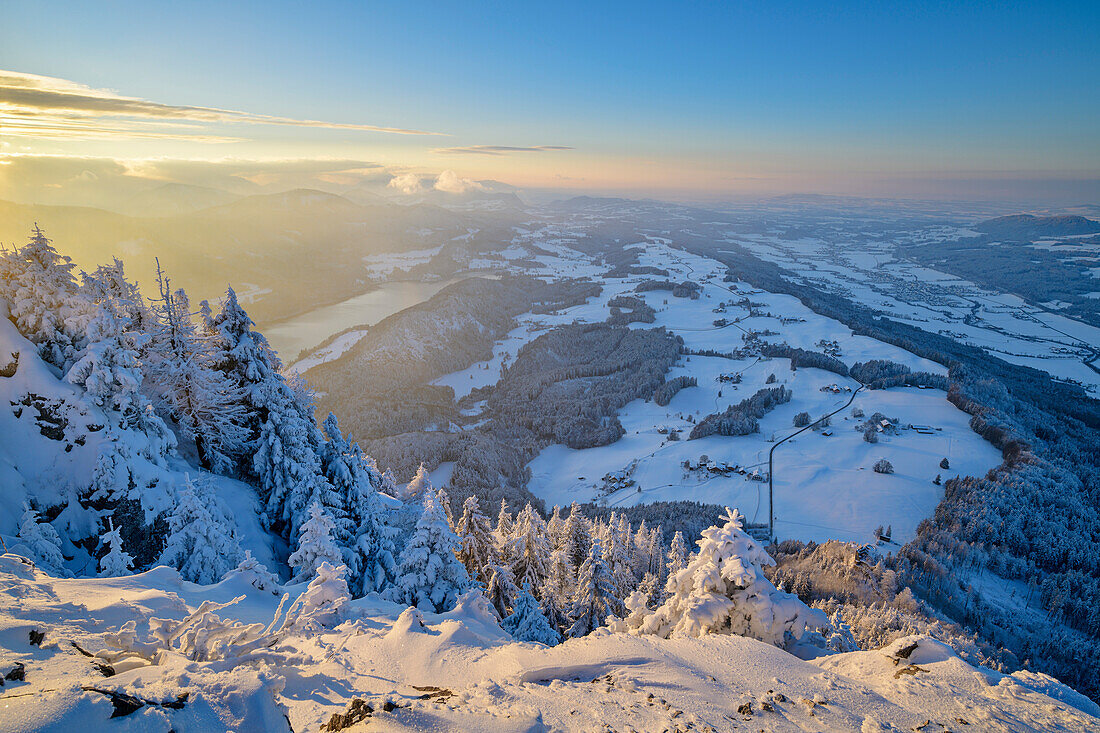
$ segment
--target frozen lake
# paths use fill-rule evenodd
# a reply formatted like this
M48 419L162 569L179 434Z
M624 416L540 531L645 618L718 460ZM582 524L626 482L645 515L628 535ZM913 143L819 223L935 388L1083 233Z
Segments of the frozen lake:
M488 276L480 273L472 273L462 276L433 282L391 281L379 284L375 289L335 304L324 306L276 324L263 326L261 330L286 365L295 362L304 350L313 349L333 335L350 328L361 325L370 326L395 313L425 301L447 286L470 277Z

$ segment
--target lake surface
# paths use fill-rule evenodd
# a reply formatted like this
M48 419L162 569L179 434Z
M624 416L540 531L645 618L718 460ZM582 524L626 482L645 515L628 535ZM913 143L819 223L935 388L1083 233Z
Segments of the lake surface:
M376 289L335 304L324 306L276 324L263 327L262 331L285 364L294 363L304 349L313 349L332 335L358 325L373 325L393 314L427 300L449 285L473 277L494 277L486 274L472 273L451 279L434 282L396 281L381 283Z

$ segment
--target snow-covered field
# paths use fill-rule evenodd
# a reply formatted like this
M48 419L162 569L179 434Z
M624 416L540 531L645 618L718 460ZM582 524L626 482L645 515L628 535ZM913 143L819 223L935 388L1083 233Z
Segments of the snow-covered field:
M859 383L819 369L802 368L792 372L789 359L743 359L685 356L667 377L695 376L699 386L682 389L667 407L639 399L619 412L626 435L613 445L581 450L551 445L531 462L530 490L551 505L593 501L610 506L629 506L657 501L690 500L740 507L750 522L768 522L768 483L752 477L767 478L769 449L794 431L792 418L805 410L815 419L844 406ZM942 498L942 487L932 483L936 476L981 475L1001 462L1000 453L968 428L969 416L954 408L939 389L899 388L859 392L851 406L834 416L829 436L810 430L776 449L774 459L776 533L780 539L871 541L876 526L892 526L894 541L907 542ZM671 281L693 280L703 286L700 299L676 298L667 291L633 292L638 283L655 277L605 278L606 269L562 245L538 244L558 254L536 258L547 266L546 276L590 277L604 285L601 296L552 316L527 314L507 337L496 344L493 358L434 381L454 388L459 399L474 388L496 383L503 365L547 327L575 321L599 322L611 315L606 302L620 293L641 296L656 312L656 323L632 323L633 328L665 327L682 338L688 349L727 352L740 348L744 331L775 331L766 340L820 352L819 340L836 341L845 364L878 359L892 360L918 371L945 374L943 366L891 345L853 333L843 324L812 312L794 297L755 290L746 284L722 282L726 269L721 263L669 247L665 239L642 241L640 263L669 270ZM771 375L794 392L793 400L763 417L759 434L736 437L713 436L698 440L669 441L670 428L688 434L696 421L748 397L764 386ZM851 413L854 408L898 419L903 430L872 445L864 442ZM744 474L723 475L681 467L685 459L697 464L700 456L746 469ZM608 473L626 471L635 483L608 493L602 479ZM892 462L896 473L884 476L870 470L880 457ZM747 297L764 316L750 316L746 308L729 304ZM719 374L741 374L740 385L718 382ZM932 435L906 429L909 424L933 427ZM722 328L712 325L718 317L737 322ZM950 471L938 467L942 458L950 460ZM833 384L849 392L821 391ZM727 302L722 313L713 310Z
M840 291L854 301L920 327L984 349L1009 362L1025 365L1048 373L1057 378L1076 380L1092 392L1100 391L1100 375L1082 362L1100 342L1100 328L1038 308L1015 295L995 292L958 277L897 258L892 242L836 242L821 238L786 239L770 234L739 234L730 240L810 281L833 291Z
M945 645L925 637L906 637L880 650L830 655L807 662L768 644L737 636L665 639L601 631L551 647L511 641L478 595L469 596L448 614L424 614L369 597L348 602L323 578L310 586L286 586L291 613L280 613L277 591L254 587L255 577L237 571L211 587L183 582L174 570L162 567L127 578L66 580L50 577L14 555L0 555L0 671L21 670L0 688L0 728L11 733L37 731L315 731L351 707L365 714L351 730L633 731L883 731L887 730L1082 731L1100 729L1100 706L1045 675L1023 672L1007 675L968 665Z

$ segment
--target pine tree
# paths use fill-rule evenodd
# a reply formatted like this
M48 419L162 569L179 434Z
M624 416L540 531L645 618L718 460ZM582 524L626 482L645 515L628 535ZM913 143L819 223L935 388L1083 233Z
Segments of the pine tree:
M131 347L126 335L126 323L111 301L101 301L95 305L94 313L87 325L86 344L65 376L66 381L83 387L87 396L93 404L120 413L133 423L135 414L143 409L146 402L138 395L144 378L138 352Z
M201 584L212 584L239 563L241 555L232 520L204 483L194 483L188 475L177 495L175 504L168 518L169 533L165 547L159 559L160 563L176 567L184 579Z
M547 522L547 533L549 543L552 549L561 549L564 534L565 522L561 515L561 507L556 504L553 508L551 517Z
M667 571L666 576L671 576L679 572L687 565L688 557L688 549L681 531L676 531L671 542L669 551L667 557L666 569Z
M600 541L596 538L578 572L577 586L570 611L573 623L568 632L568 636L575 638L585 636L604 624L608 616L620 613L621 607L614 581L603 559L603 552Z
M421 610L441 613L454 607L458 597L470 587L470 580L465 568L455 555L462 545L449 525L442 507L441 497L430 485L423 491L423 510L412 535L400 558L397 582L390 592L394 600L415 606Z
M743 531L740 513L728 510L723 527L713 526L703 531L697 551L683 569L670 575L666 584L667 599L654 612L636 615L627 620L628 630L637 634L655 634L659 636L699 636L716 633L746 636L778 646L785 646L805 633L828 625L828 619L822 611L809 608L796 597L778 590L764 575L762 567L775 564L760 545Z
M80 293L73 272L75 267L69 257L60 255L36 223L29 242L25 246L0 254L0 295L9 303L9 317L21 334L37 346L40 358L65 371L82 346L84 323L88 313L88 302Z
M64 567L64 557L61 550L62 545L60 537L52 525L47 522L39 522L37 513L25 503L18 533L19 544L12 550L25 554L44 570L56 575L69 575Z
M339 507L334 510L342 519L337 522L337 537L347 536L344 552L352 583L364 594L382 590L392 582L396 571L393 539L394 529L388 525L376 488L382 485L382 476L373 461L364 454L357 444L351 443L341 434L335 415L329 413L323 425L327 440L323 448L322 461L324 475L339 500ZM339 521L344 522L347 530L340 529Z
M157 279L160 296L153 308L157 323L150 346L146 375L165 412L178 423L182 436L194 441L200 464L205 468L223 473L229 471L247 450L247 432L243 425L245 413L240 404L241 392L235 383L213 367L213 354L208 342L197 333L189 308L188 298L182 290L172 291L169 280L158 267Z
M542 589L548 573L546 565L550 554L550 549L546 534L546 525L529 502L517 516L514 527L512 544L513 570L517 585Z
M518 592L511 569L503 564L496 564L488 568L489 578L486 584L485 595L490 605L500 619L504 619L509 613Z
M563 531L562 547L572 568L577 569L582 565L588 555L593 540L591 525L581 512L578 504L573 502L570 509L570 513L564 524Z
M432 486L425 466L421 462L414 476L405 487L400 498L407 503L415 503L423 501L423 496L425 492L431 490Z
M283 536L289 538L295 537L301 524L307 519L308 506L316 497L331 490L324 478L321 457L323 438L313 421L302 418L302 407L294 399L273 406L261 427L252 464L266 502L263 520L268 528L281 529Z
M506 500L502 499L494 532L497 545L497 552L500 562L511 565L515 555L514 538L514 525L512 517L509 512Z
M108 517L108 530L100 538L100 547L106 547L108 551L99 559L100 575L104 577L116 577L129 575L133 567L133 558L123 550L123 544L119 529L113 526L112 520Z
M263 426L274 414L276 420L300 422L305 424L285 431L309 434L315 447L321 442L315 431L312 404L300 399L281 372L282 364L264 336L253 328L255 324L241 306L234 290L229 287L217 316L210 316L208 307L203 318L212 353L213 366L240 388L239 403L244 409L245 417L243 424L247 432L246 442L250 446L258 445ZM256 478L260 473L252 460L241 461L240 469L249 477ZM247 450L249 457L253 451Z
M462 541L462 547L458 554L471 578L487 585L492 571L491 568L500 563L489 517L482 512L476 496L469 496L464 502L463 513L457 525L456 532Z
M334 523L318 501L314 501L309 508L309 518L302 525L296 551L288 559L288 564L294 572L293 582L298 583L309 581L316 575L317 568L324 562L328 562L335 567L343 564L343 553L333 539Z
M530 586L525 583L515 601L512 613L501 622L501 627L519 641L532 642L553 646L560 642L560 634L552 628L543 614L538 603L530 591Z

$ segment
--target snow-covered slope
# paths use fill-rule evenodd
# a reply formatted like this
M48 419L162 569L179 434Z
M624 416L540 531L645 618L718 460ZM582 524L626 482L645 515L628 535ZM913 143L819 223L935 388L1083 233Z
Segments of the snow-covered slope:
M770 645L731 635L669 640L601 631L551 648L509 640L478 596L469 596L451 613L426 615L369 597L341 604L328 583L287 587L291 599L306 592L301 612L252 651L228 651L240 640L210 631L221 624L207 616L193 621L206 632L173 628L205 602L220 604L241 598L235 605L210 611L225 620L264 625L278 615L279 596L254 587L248 574L234 573L215 586L195 586L163 566L129 578L71 580L52 578L14 555L0 556L0 673L21 669L0 691L0 729L7 731L316 731L360 698L372 712L352 729L522 731L553 730L661 730L876 731L880 730L1081 731L1100 729L1099 706L1046 676L1027 673L1005 675L969 666L944 645L924 637L907 637L882 650L839 654L806 662ZM167 643L127 644L128 629L138 641L152 641L149 625L178 634Z
M99 534L100 512L84 509L73 497L89 489L104 440L125 444L134 486L134 494L148 521L170 506L176 488L188 478L209 484L235 520L237 536L242 547L268 566L275 567L271 536L261 529L258 518L260 509L254 489L239 481L200 470L173 453L163 460L149 435L135 429L125 429L85 398L84 391L64 381L55 370L38 357L36 347L21 335L7 317L7 305L0 299L0 537L10 549L19 544L17 534L25 503L37 507L66 507L51 523L61 537L66 569L77 574L96 574L96 559L80 541Z

